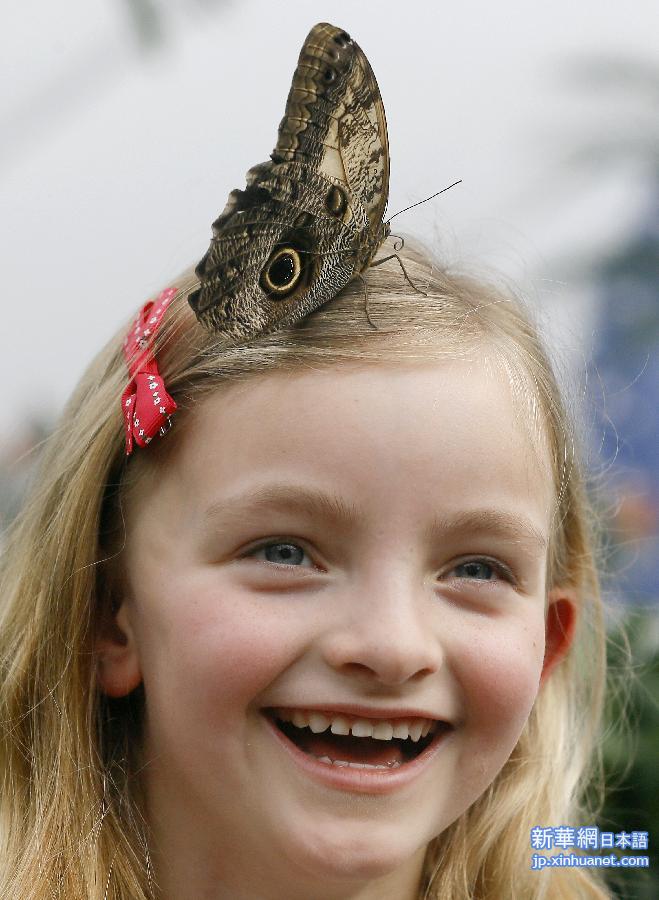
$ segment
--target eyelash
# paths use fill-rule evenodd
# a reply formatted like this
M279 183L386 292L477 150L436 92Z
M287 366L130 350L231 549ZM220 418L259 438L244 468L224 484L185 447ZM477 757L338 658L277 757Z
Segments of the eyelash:
M516 579L508 566L498 560L485 556L475 556L466 558L454 564L450 572L470 564L483 564L493 570L497 577L511 584L516 584ZM286 538L281 538L274 540L268 540L252 547L244 553L244 558L253 558L256 553L271 547L283 545L289 545L300 549L307 558L311 561L310 555L302 544L297 540ZM301 568L301 566L293 566L286 563L275 563L267 560L263 560L271 565L275 565L290 568ZM464 580L489 582L494 579L481 579L468 577Z

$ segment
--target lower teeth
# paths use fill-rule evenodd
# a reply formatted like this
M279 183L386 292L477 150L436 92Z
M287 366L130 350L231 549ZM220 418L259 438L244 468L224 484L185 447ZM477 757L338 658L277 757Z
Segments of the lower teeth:
M385 765L381 764L355 763L342 760L333 760L326 756L320 757L314 756L317 760L328 765L332 765L338 767L349 767L361 769L373 769L386 770L400 767L401 763L398 761L393 761Z

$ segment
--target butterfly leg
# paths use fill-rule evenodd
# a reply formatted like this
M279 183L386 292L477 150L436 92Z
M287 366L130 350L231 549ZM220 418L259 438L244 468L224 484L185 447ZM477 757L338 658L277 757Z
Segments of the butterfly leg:
M428 296L426 292L418 288L409 277L402 260L397 253L393 253L372 263L371 262L371 267L375 267L395 258L398 262L406 280L416 292L426 297Z
M360 280L362 284L364 290L365 310L366 317L369 323L374 330L379 330L375 324L372 320L369 313L368 296L368 290L366 281L361 273L357 273L357 276Z

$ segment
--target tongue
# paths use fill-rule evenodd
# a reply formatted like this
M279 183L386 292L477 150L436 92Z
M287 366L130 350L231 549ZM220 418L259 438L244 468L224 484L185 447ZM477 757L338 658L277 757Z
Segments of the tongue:
M328 731L321 734L308 733L304 736L304 740L295 742L305 751L319 757L326 756L333 760L342 760L348 762L369 763L373 765L389 765L397 762L402 764L404 757L398 741L381 741L373 738L335 735Z

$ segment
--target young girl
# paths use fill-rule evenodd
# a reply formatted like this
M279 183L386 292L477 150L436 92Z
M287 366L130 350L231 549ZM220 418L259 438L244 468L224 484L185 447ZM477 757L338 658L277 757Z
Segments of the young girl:
M192 274L178 280L154 347L158 370L177 408L169 431L126 457L120 401L128 379L120 334L94 360L44 451L40 477L5 550L1 613L2 898L83 900L417 900L423 898L591 898L608 896L588 869L531 869L531 828L593 822L579 804L599 728L604 672L604 635L587 508L573 434L547 358L522 306L487 285L440 270L425 253L404 251L405 280L395 259L368 272L368 318L359 281L298 324L227 350L195 321L186 298L198 285Z

